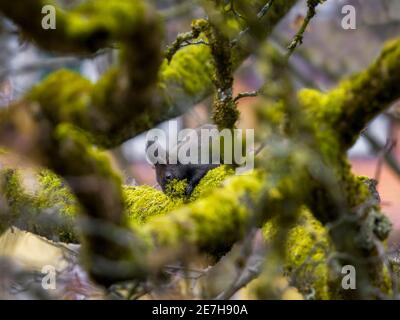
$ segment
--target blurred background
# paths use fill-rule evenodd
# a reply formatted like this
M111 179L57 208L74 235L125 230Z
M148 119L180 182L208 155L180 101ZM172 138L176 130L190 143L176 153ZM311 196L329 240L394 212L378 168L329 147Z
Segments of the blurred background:
M379 53L384 42L400 35L400 0L327 0L325 4L321 5L305 36L303 45L296 50L290 61L290 69L297 90L306 87L328 90L336 85L341 79L368 66ZM115 61L116 52L110 49L89 59L80 59L68 56L52 56L20 38L17 29L11 23L0 16L0 108L7 108L10 102L19 98L30 88L52 71L61 68L68 68L78 71L94 82ZM355 173L376 179L384 210L393 222L394 226L389 243L395 247L400 246L400 164L400 103L373 121L364 131L357 143L349 152L349 157ZM125 175L127 184L140 184L156 185L154 169L147 163L145 156L145 134L141 134L112 151L116 163ZM195 4L196 0L153 0L164 16L166 28L166 45L174 40L179 32L189 31L191 21L195 18L204 16L204 12ZM305 0L300 2L275 30L272 36L272 43L279 50L284 50L303 21L306 10ZM235 93L256 90L262 85L262 76L259 65L250 56L236 73L235 84ZM178 121L181 127L196 127L210 121L210 101L206 100L174 121ZM257 120L253 106L258 98L247 98L240 100L241 119L238 127L245 128L255 128ZM356 30L344 30L341 25L343 16L342 7L349 4L356 8L357 18ZM58 0L61 4L67 7L77 4L80 0ZM164 123L159 126L167 130L168 124Z

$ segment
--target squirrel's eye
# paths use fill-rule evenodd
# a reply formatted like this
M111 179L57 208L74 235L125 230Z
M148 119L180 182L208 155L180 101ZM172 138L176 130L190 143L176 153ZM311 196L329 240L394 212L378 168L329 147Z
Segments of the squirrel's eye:
M173 177L174 176L170 173L166 173L165 178L167 180L171 180Z

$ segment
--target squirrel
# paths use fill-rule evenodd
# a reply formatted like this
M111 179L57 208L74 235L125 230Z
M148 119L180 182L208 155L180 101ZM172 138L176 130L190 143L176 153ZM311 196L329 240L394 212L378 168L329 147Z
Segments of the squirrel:
M162 152L166 159L165 163L153 162L156 174L156 179L165 194L167 184L174 179L179 180L187 179L187 186L185 190L185 195L190 196L194 189L200 181L206 174L210 170L220 166L219 159L212 161L210 155L206 164L200 162L183 164L177 156L178 153L183 150L195 151L196 158L204 151L201 147L201 130L203 129L210 130L212 136L219 133L217 127L214 125L207 124L192 130L190 134L184 136L176 146L167 152L159 145L157 141L147 141L146 148L146 153L151 146L154 149L158 148L158 152ZM171 155L175 155L176 163L171 163Z

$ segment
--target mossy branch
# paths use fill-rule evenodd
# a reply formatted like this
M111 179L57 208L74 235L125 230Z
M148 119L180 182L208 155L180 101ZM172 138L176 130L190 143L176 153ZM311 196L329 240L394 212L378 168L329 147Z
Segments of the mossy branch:
M149 126L144 109L150 115L157 105L155 95L157 89L158 73L162 58L160 43L162 39L161 22L155 10L143 1L122 0L108 1L87 1L72 10L65 11L56 6L57 29L42 29L42 6L46 4L55 4L51 1L29 0L16 3L0 2L0 11L19 25L23 33L47 50L71 54L85 54L94 52L104 47L115 45L120 49L120 57L118 65L112 68L94 85L78 74L67 71L56 72L26 95L24 103L28 109L35 103L42 111L44 116L55 126L62 122L69 122L91 134L93 141L98 145L113 146L135 135L136 130L142 131Z
M86 54L93 53L100 49L113 46L117 42L124 42L148 24L153 24L154 16L150 13L148 5L143 1L120 0L108 1L103 0L87 1L72 10L62 10L54 0L17 0L13 2L7 1L1 1L0 10L6 17L12 20L18 25L25 36L44 49L49 51L61 53ZM46 29L42 27L42 21L45 16L41 10L47 5L51 5L55 10L56 29Z
M400 97L400 39L388 41L382 52L375 62L365 70L340 83L337 87L327 93L323 93L313 90L304 90L300 92L299 97L304 107L311 110L322 127L330 126L334 128L343 149L348 149L353 145L359 136L361 131L365 128L372 119L387 108Z
M32 109L32 104L38 104L45 114L55 125L61 122L70 122L89 133L94 143L108 147L115 146L163 121L180 115L212 93L212 75L214 71L211 52L207 46L188 46L178 51L168 65L166 58L160 68L161 56L160 45L161 41L160 22L153 10L141 1L124 0L110 1L89 1L83 5L67 12L57 8L57 30L42 30L41 25L41 9L44 4L55 4L51 1L39 0L30 0L20 6L6 1L0 3L0 11L17 23L27 35L44 48L55 52L84 53L91 52L114 43L121 47L121 54L119 66L111 70L94 86L77 74L65 71L53 74L24 99L23 104ZM288 11L295 2L295 0L276 2L269 12L263 32L263 36L269 35L273 28ZM235 68L250 53L239 46L236 51ZM26 12L31 12L28 20Z
M111 1L90 1L66 13L57 8L58 30L48 42L49 37L44 37L40 24L41 6L53 2L29 0L28 4L33 13L33 20L25 19L26 13L4 2L0 2L0 10L13 20L40 45L47 49L62 52L79 52L94 51L103 46L107 46L109 41L114 41L121 45L120 65L108 72L94 85L77 74L67 71L61 71L52 75L36 87L21 101L16 103L1 114L1 143L13 150L39 162L64 177L80 204L84 213L90 220L82 231L86 259L89 272L100 283L109 284L122 279L129 278L128 274L140 275L147 259L142 259L143 238L132 241L124 211L124 202L121 181L112 169L103 153L92 146L90 142L100 145L113 146L153 126L155 121L163 121L162 114L172 115L162 107L165 93L174 94L174 88L178 88L180 96L193 98L192 94L203 99L208 93L210 81L208 63L211 59L210 52L200 49L199 54L204 56L204 64L198 54L181 50L169 65L161 67L161 77L158 72L160 60L160 30L158 18L143 1L121 0ZM274 11L265 34L271 32L272 28L289 9L289 5L281 5ZM116 232L102 232L104 225L109 229L125 230L128 237L123 241L115 241ZM106 262L118 263L126 268L115 273ZM182 99L167 99L168 103L178 106ZM199 71L186 64L194 61ZM160 76L160 82L156 89L156 78ZM183 110L175 109L180 115ZM177 59L180 52L183 59ZM190 81L190 85L186 86L186 80ZM63 42L58 44L56 38ZM199 233L197 241L201 241Z
M376 244L387 236L390 230L390 223L387 218L380 213L378 204L371 196L374 192L368 189L367 185L352 174L346 155L347 150L351 147L370 120L383 111L393 102L400 97L399 76L400 41L396 40L388 43L379 57L370 67L347 80L341 82L336 88L325 94L314 90L302 90L299 94L299 99L306 116L308 128L312 131L315 139L314 143L319 151L324 164L331 168L322 175L316 164L310 174L320 180L311 191L308 203L315 217L324 224L333 226L330 230L330 235L337 250L343 253L345 257L338 259L344 264L357 264L358 284L365 289L354 291L352 296L347 292L342 292L345 296L354 298L359 294L366 294L373 286L377 287L384 282L384 273L377 270L382 270L382 260L378 257L379 251ZM380 227L367 227L372 221L379 222ZM377 212L379 217L374 217Z

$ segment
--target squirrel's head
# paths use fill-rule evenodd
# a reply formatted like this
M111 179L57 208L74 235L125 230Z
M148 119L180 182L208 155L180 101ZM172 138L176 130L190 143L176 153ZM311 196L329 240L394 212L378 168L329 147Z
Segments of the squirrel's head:
M167 185L171 180L182 180L186 178L186 170L185 166L179 163L173 164L169 163L169 156L167 151L156 141L147 141L146 148L147 157L153 165L155 169L156 173L156 178L158 183L161 187L164 192Z

